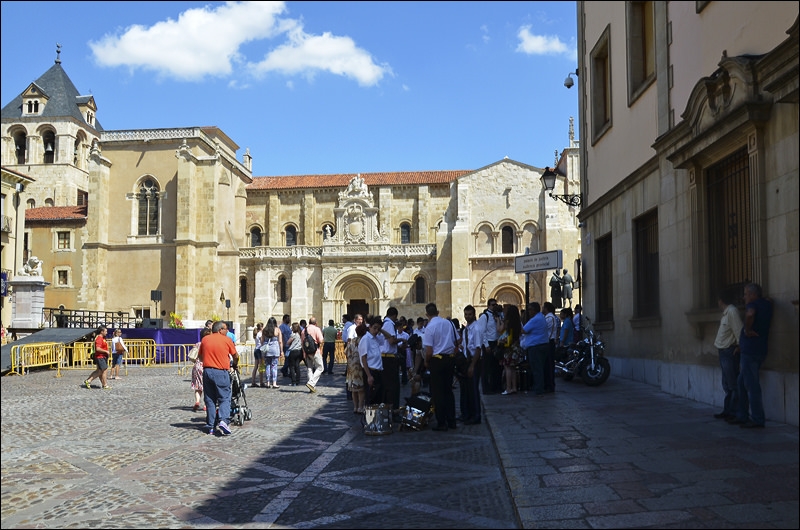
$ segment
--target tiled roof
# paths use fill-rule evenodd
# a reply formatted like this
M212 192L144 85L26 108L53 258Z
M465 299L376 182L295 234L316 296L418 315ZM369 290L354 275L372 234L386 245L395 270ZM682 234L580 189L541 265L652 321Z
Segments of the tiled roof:
M87 216L87 210L86 206L50 207L46 206L27 209L25 213L25 221L54 221L77 220L85 220Z
M310 175L254 177L252 183L247 186L247 190L301 189L308 188L345 188L356 173L344 174ZM360 174L367 186L410 185L443 184L449 183L464 175L472 172L475 170L450 170L446 171L387 172L365 173Z
M60 62L57 62L33 83L50 98L40 116L44 118L56 118L73 117L80 123L86 123L85 118L78 107L78 103L85 103L93 96L80 95L77 89L61 66ZM18 120L22 115L22 94L20 93L0 111L3 120ZM95 120L94 129L101 132L103 129L99 122ZM22 90L28 89L26 85Z

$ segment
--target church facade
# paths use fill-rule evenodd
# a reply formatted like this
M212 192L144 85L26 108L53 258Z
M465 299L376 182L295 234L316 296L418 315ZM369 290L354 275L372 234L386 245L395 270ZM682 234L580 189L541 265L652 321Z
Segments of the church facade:
M93 96L80 95L57 59L55 64L2 109L2 166L32 179L19 199L25 202L25 223L18 269L26 256L38 256L44 265L45 307L112 312L147 319L179 314L185 325L196 325L211 317L234 321L238 334L273 315L339 321L346 312L382 314L393 305L405 316L423 316L426 302L436 302L443 315L461 316L464 305L483 306L489 297L524 306L526 290L531 301L546 301L548 271L516 274L515 257L529 252L562 249L565 269L581 256L577 210L547 198L541 182L543 169L505 158L476 170L432 171L267 177L253 177L249 150L237 160L238 145L217 127L122 130L104 130L97 119L99 108ZM559 186L579 191L578 144L570 131L570 144L558 158Z
M338 322L344 313L384 314L389 306L397 307L402 316L423 317L426 303L434 301L442 314L460 318L464 305L484 306L489 297L524 307L527 275L514 272L517 255L561 248L566 264L579 258L580 239L574 212L563 205L546 200L540 179L544 170L506 158L477 170L280 177L256 177L248 187L247 223L252 245L240 251L242 313L261 321L269 316L314 314ZM529 301L547 301L546 271L529 274ZM575 155L566 149L564 156Z

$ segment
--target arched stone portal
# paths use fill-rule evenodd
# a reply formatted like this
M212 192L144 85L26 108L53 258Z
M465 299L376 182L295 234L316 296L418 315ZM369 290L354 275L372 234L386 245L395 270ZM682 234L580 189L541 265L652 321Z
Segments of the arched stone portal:
M341 315L359 313L364 316L368 314L375 315L381 315L383 309L380 305L380 284L375 278L363 271L352 271L341 276L335 280L331 289L331 297L328 301L329 307L324 307L325 319L332 318L336 322L341 322Z

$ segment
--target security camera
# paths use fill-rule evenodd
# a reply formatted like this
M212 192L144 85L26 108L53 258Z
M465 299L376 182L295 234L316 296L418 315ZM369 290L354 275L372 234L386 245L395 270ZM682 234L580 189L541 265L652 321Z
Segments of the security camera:
M572 78L571 77L567 77L564 81L564 86L569 89L570 88L574 85L574 82Z

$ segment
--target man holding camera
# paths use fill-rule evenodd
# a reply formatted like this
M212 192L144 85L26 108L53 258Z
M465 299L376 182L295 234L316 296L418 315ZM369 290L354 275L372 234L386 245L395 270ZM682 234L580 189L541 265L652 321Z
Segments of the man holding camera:
M502 382L502 369L498 360L495 356L498 335L497 328L497 320L502 318L502 311L495 298L490 298L487 303L487 309L483 312L478 320L479 333L482 338L482 348L483 370L481 374L481 384L484 395L500 393Z

